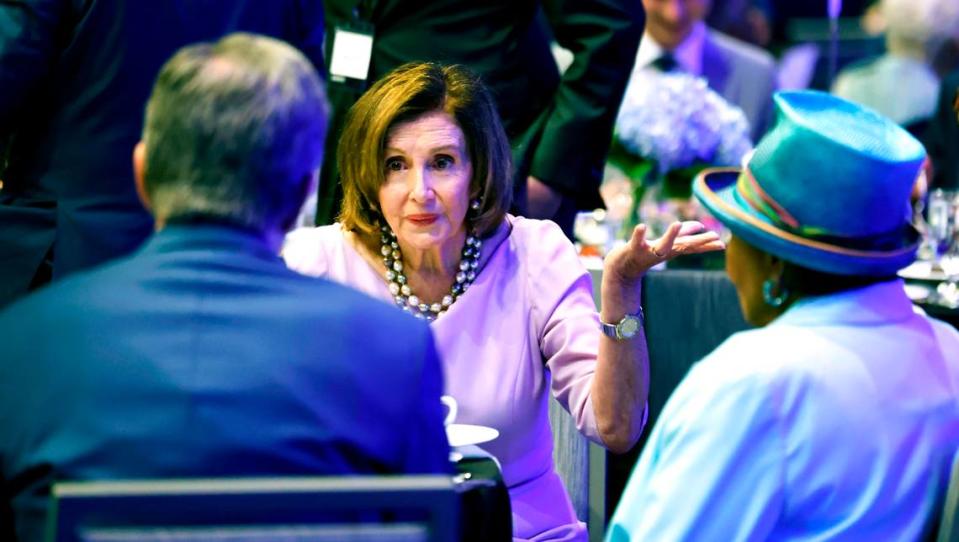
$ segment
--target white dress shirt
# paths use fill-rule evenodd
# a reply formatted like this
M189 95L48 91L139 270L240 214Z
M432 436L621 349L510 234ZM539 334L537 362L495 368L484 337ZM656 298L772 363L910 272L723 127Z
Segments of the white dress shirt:
M695 24L690 33L673 51L668 51L653 38L648 32L644 33L637 54L634 70L646 69L657 59L667 52L671 52L682 70L690 74L698 76L702 74L702 65L703 49L707 34L707 29L703 21Z

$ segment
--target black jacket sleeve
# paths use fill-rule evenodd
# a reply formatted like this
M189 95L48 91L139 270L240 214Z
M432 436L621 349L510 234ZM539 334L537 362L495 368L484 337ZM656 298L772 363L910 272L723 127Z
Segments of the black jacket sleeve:
M562 77L532 160L530 173L555 189L566 194L583 194L595 192L601 180L603 167L611 140L614 121L630 74L643 30L643 15L640 2L623 0L551 0L543 3L544 12L557 42L573 54L574 60Z

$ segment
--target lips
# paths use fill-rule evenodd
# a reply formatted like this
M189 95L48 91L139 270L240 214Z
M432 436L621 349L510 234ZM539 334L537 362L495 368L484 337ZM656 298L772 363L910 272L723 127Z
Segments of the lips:
M406 220L416 225L421 226L426 226L432 224L438 220L438 215L434 214L426 213L421 214L407 215Z

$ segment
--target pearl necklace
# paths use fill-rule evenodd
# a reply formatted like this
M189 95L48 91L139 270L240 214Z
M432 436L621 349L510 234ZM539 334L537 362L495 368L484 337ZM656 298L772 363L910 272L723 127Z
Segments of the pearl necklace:
M449 294L445 295L440 302L431 304L424 303L413 293L403 272L402 255L394 232L387 226L381 226L381 254L387 270L385 274L389 290L398 306L417 317L431 321L447 310L459 296L465 292L475 279L480 257L482 241L472 234L467 235L457 273Z

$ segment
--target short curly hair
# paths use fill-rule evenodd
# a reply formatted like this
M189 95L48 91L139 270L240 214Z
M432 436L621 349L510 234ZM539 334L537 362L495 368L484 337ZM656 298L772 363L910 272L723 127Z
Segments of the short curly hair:
M448 113L463 132L473 173L470 185L470 198L480 198L481 207L471 220L471 226L480 237L488 236L500 225L509 207L512 195L511 154L509 144L490 93L475 74L461 65L444 65L428 62L402 64L373 85L349 110L338 145L337 157L344 200L338 218L344 228L361 236L366 243L373 244L378 237L377 224L382 218L377 194L385 179L385 146L390 129L397 125L437 111Z
M879 5L887 26L886 33L893 37L936 46L944 39L959 38L959 3L954 0L882 0Z

